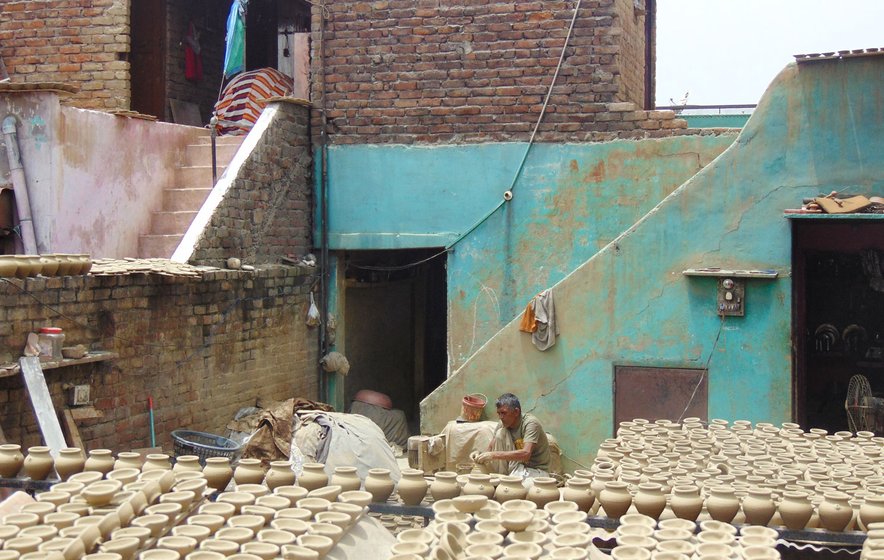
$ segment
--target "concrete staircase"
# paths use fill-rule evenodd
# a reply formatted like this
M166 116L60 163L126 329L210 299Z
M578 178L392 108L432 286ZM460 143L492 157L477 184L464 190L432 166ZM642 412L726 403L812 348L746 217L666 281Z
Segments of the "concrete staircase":
M174 187L164 189L162 209L152 214L150 233L139 236L139 258L170 258L202 205L210 193L212 184L212 161L210 136L206 136L199 143L187 146L183 165L175 173L176 179ZM219 178L243 141L244 136L225 136L216 139L217 174Z

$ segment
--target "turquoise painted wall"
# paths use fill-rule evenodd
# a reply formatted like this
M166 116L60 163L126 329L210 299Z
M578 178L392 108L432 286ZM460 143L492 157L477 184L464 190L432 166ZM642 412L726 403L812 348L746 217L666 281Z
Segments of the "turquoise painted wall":
M884 192L884 100L880 85L884 62L881 56L787 66L773 82L737 140L721 155L554 287L561 333L557 346L546 352L536 351L527 335L519 332L517 318L496 334L422 404L422 428L425 433L437 432L456 412L461 395L473 392L495 395L511 389L522 397L523 408L537 414L563 447L569 468L588 464L601 441L613 433L613 373L615 365L709 367L709 416L780 422L791 418L791 235L782 211L800 204L802 198L851 185L856 192ZM682 276L683 269L706 266L777 269L781 278L773 281L750 280L747 289L747 316L719 320L715 310L715 280Z
M719 115L680 115L680 118L685 119L688 123L689 128L742 128L746 123L751 115L745 114L741 115L733 114L723 114Z

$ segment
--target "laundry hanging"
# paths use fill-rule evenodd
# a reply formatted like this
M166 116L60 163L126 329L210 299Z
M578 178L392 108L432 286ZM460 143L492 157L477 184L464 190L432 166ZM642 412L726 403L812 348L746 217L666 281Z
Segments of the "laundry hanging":
M201 55L201 47L199 41L199 33L192 21L188 26L188 31L183 40L185 55L185 79L196 82L203 79L203 69Z
M544 351L553 346L559 333L558 325L556 321L554 301L552 289L548 289L537 294L527 306L520 322L520 331L532 334L532 342L539 350Z

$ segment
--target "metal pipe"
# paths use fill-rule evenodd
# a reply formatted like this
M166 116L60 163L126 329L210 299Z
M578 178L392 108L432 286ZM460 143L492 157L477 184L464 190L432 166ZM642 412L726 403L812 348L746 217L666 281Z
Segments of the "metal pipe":
M324 2L320 7L320 39L319 49L321 86L320 95L321 128L320 135L321 179L320 192L321 209L320 216L321 235L320 272L321 276L320 289L321 296L320 301L321 320L319 337L320 357L325 356L329 349L327 333L329 302L329 265L328 234L329 226L327 165L328 149L325 82L324 33L326 12ZM319 368L319 388L320 398L324 403L329 401L328 381L326 373L320 364Z
M214 113L210 120L211 155L212 157L212 188L217 182L217 165L216 146L216 142L218 119Z
M25 174L23 168L17 137L17 118L13 115L9 115L2 121L2 132L5 138L7 156L14 192L17 212L19 219L19 228L25 254L34 255L38 254L35 232L33 224Z

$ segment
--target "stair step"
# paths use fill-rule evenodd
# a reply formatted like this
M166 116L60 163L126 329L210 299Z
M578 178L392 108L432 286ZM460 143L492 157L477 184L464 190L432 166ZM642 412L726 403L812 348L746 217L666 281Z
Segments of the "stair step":
M211 144L192 144L185 147L185 165L190 166L198 166L211 165ZM216 146L216 158L219 168L219 177L220 175L220 168L227 165L232 159L236 152L239 148L239 144L225 144Z
M210 188L196 188L169 188L164 190L162 207L164 211L192 211L200 208L205 201L212 189Z
M220 136L216 137L216 145L232 145L239 146L245 140L245 135L240 136ZM211 135L199 136L194 144L201 145L211 145Z
M183 234L173 235L162 235L150 234L148 235L141 235L139 239L139 254L140 258L170 258L183 237Z
M209 187L213 186L211 165L199 165L195 166L184 166L180 167L175 170L175 184L182 188L196 188ZM224 168L219 167L216 174L219 178L223 174Z
M189 227L198 211L160 211L152 213L151 234L183 234Z

